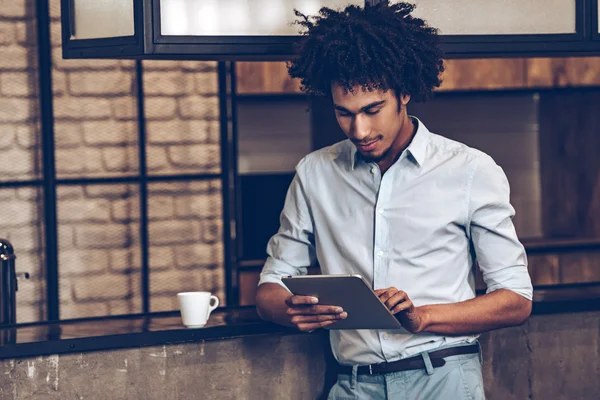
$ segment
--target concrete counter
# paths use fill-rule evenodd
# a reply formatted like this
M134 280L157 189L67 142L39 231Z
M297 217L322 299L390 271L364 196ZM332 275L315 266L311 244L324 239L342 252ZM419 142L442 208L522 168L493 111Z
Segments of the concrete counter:
M53 399L142 399L146 400L223 399L315 399L323 391L325 367L325 358L323 354L323 334L311 335L265 335L231 339L128 349L46 356L32 358L0 361L0 399L48 400Z
M231 338L201 338L150 346L136 346L114 349L5 359L0 362L0 399L240 399L317 399L325 393L333 377L326 330L307 334L273 328L272 331ZM533 315L523 326L499 330L481 335L484 358L484 376L488 399L508 400L517 399L571 400L600 398L600 311L578 312Z

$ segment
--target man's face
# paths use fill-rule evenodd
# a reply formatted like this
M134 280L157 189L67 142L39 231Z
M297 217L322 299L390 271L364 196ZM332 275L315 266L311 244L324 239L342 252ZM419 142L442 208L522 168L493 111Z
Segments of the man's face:
M338 123L346 135L356 146L358 150L367 161L377 162L383 159L389 152L393 144L397 141L406 118L406 106L411 96L400 96L401 108L395 94L391 89L385 92L378 90L368 91L359 86L355 87L353 92L348 92L341 86L334 84L332 88L333 103Z

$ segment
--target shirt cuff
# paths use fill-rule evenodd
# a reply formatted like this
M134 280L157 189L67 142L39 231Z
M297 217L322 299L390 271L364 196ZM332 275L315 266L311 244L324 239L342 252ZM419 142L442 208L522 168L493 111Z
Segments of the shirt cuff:
M530 278L526 266L514 266L509 273L506 269L501 271L489 272L483 276L484 281L487 285L487 289L486 293L490 293L497 290L502 289L510 290L526 298L531 301L533 298L533 289Z
M281 278L286 276L295 275L307 275L307 267L295 267L281 260L276 259L272 257L268 257L260 275L260 279L258 285L259 286L264 283L276 283L287 289L287 287L282 283Z

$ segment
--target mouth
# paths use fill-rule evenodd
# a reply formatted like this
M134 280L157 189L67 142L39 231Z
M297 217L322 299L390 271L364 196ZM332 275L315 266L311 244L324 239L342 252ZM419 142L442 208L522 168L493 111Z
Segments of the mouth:
M368 141L370 142L358 143L356 144L359 149L365 152L369 152L374 150L376 147L379 140L380 139L375 139L377 140Z

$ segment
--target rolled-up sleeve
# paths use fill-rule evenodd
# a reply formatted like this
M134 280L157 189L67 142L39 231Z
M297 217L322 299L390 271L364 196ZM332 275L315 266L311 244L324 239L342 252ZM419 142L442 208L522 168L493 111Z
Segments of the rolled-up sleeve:
M312 220L305 192L299 176L297 172L288 190L283 210L280 216L280 227L278 231L270 240L267 247L268 257L260 276L259 285L268 282L278 283L283 286L281 277L291 275L307 275L307 267L313 264L315 260L314 236Z
M510 202L510 191L508 181L503 171L490 157L482 156L473 170L470 182L469 223L468 230L483 279L487 286L487 293L500 289L508 289L530 300L533 295L533 289L527 267L527 259L525 250L518 238L512 221L515 211Z

